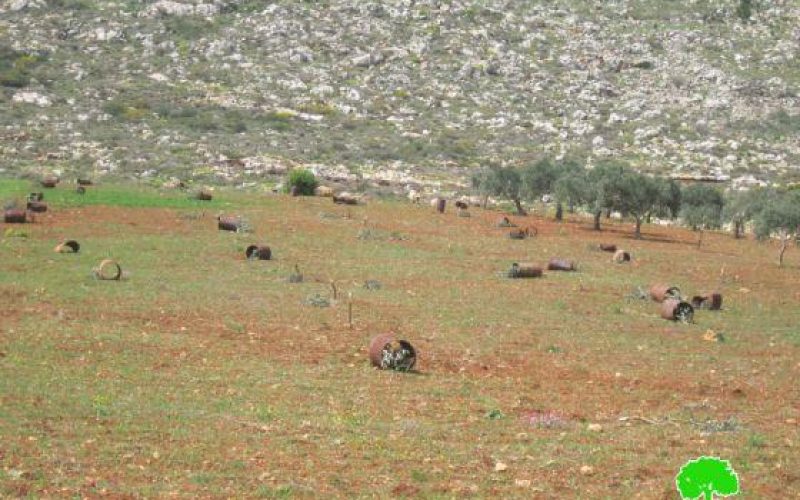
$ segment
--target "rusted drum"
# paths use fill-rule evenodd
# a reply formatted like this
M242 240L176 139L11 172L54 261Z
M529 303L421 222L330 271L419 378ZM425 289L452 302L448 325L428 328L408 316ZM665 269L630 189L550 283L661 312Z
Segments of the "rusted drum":
M661 317L668 320L686 322L684 323L689 323L693 321L694 309L691 304L676 298L668 298L663 301L661 309Z
M599 244L599 248L601 251L613 253L617 251L617 246L614 244L601 244L603 243Z
M417 357L416 351L408 341L396 339L394 334L388 333L379 335L372 339L369 348L369 355L372 365L382 369L388 369L405 372L410 370L414 367Z
M694 296L692 299L692 305L697 309L701 308L711 310L720 310L722 305L722 295L717 292L713 292L703 295Z
M209 191L204 189L197 192L194 197L196 200L205 201L211 201L213 198L213 194Z
M60 244L55 247L54 251L58 253L78 253L80 249L80 246L78 242L74 240L67 240Z
M40 182L41 185L46 188L55 188L59 181L60 180L56 177L52 176L48 176L48 177L43 178Z
M94 268L93 273L96 278L100 280L120 280L122 276L122 271L120 265L112 259L105 259L96 267Z
M235 232L239 230L240 225L240 221L238 219L229 217L220 217L218 220L218 229L225 231L231 231Z
M4 223L27 223L27 215L26 211L22 210L14 209L9 209L4 211Z
M32 192L30 193L29 193L27 201L42 201L44 198L44 194L41 192Z
M669 298L680 298L680 289L677 287L664 284L656 284L651 286L650 291L650 295L652 299L657 302L662 302Z
M246 250L246 255L247 259L252 260L271 260L271 250L269 246L265 246L249 245Z
M356 205L358 204L358 199L352 195L346 194L341 194L339 195L335 195L331 198L335 204Z
M576 271L577 267L575 262L570 260L552 258L548 263L547 269L553 271Z
M542 268L531 263L512 263L511 267L508 272L508 277L513 279L520 278L537 278L543 276L543 270Z
M37 201L27 201L27 210L37 213L42 213L47 211L47 205L45 202Z
M612 260L613 262L618 263L631 262L631 257L630 253L624 250L620 249L613 254Z

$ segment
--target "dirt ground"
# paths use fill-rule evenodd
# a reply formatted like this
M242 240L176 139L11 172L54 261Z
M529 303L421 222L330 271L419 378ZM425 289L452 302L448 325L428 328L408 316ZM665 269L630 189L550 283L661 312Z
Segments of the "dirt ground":
M682 464L703 454L728 459L739 475L743 498L792 498L800 496L800 391L796 382L800 371L800 249L790 248L784 269L776 266L777 246L710 232L699 249L695 232L646 225L643 240L633 240L631 224L606 220L603 232L591 231L590 220L574 216L561 224L539 216L509 217L519 225L536 227L537 237L515 242L496 223L502 213L472 208L469 217L435 213L430 207L375 200L358 207L336 206L329 199L265 196L228 212L246 217L255 232L243 235L218 231L212 210L108 207L56 208L26 226L0 224L0 459L0 495L12 497L257 497L370 496L570 498L679 498L673 481ZM658 304L635 295L655 282L674 284L687 296L715 289L723 294L722 311L697 310L693 325L660 319ZM379 372L368 364L367 347L372 336L389 331L411 342L420 354L414 373ZM546 272L541 279L511 280L503 276L513 261L545 264L551 256L576 260L578 272ZM116 258L126 273L120 282L98 281L89 272L103 258ZM246 261L243 250L251 243L271 245L273 261ZM614 264L598 243L613 243L633 253L632 263ZM82 242L79 254L57 254L51 249L65 237ZM305 277L301 284L286 281L296 264ZM331 307L309 306L311 296L330 300ZM365 280L379 280L381 289L365 289Z

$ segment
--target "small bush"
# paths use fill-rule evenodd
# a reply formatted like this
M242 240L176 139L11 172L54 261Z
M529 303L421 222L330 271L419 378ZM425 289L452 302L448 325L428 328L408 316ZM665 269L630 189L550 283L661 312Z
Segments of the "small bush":
M750 21L752 14L752 0L739 0L738 5L736 9L736 13L742 22L746 23Z
M117 97L103 105L103 110L110 115L120 120L133 121L140 121L147 117L151 112L149 103L143 99L128 99L124 97Z
M15 88L22 88L29 84L31 77L31 72L38 64L42 62L43 58L39 56L16 51L9 46L4 44L0 44L0 86Z
M0 72L0 86L6 87L17 88L25 87L29 84L30 78L28 74L15 69L12 69Z
M293 187L295 187L298 195L309 196L313 196L318 183L314 175L311 171L304 169L294 169L289 174L287 185L287 192L290 192Z

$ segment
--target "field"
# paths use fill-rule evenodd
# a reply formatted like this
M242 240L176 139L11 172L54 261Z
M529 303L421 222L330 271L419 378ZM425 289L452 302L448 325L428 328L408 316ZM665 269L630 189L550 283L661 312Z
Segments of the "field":
M44 192L52 208L29 225L0 224L0 497L327 497L678 498L673 479L684 462L705 454L729 459L741 481L742 498L794 498L800 495L800 309L800 250L790 247L783 270L776 266L777 245L710 233L700 249L691 230L644 226L645 240L633 240L631 225L610 221L601 233L590 231L590 221L574 216L560 224L538 216L511 219L538 228L538 237L516 242L494 224L502 213L473 208L468 219L393 200L371 200L364 206L342 207L325 198L302 198L222 190L208 203L187 200L185 194L111 185L92 188L82 199L63 186ZM658 281L678 285L688 295L719 288L724 297L723 311L696 311L694 325L661 320L657 303L635 297L635 291ZM413 373L375 370L366 357L371 337L390 330L413 343L420 355ZM577 260L578 273L549 272L541 279L511 280L501 276L513 261L545 262L554 255ZM103 258L117 259L126 273L120 282L95 280L90 271ZM217 231L218 212L245 216L255 232L242 234ZM618 265L594 247L605 241L632 251L633 263ZM253 242L272 246L273 261L247 261L243 249ZM18 181L1 181L1 198L23 197L32 187ZM52 248L66 237L81 242L79 254L56 254ZM330 308L310 305L333 294L332 281L338 293ZM296 264L304 276L303 283L287 282ZM725 341L708 341L709 329ZM378 280L380 287L365 288L366 280Z

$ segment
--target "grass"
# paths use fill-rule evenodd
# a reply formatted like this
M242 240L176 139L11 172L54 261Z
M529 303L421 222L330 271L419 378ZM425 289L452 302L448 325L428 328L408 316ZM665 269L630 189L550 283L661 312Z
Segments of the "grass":
M210 201L200 201L191 198L192 190L183 191L177 190L161 190L147 186L134 187L130 185L110 184L99 186L87 186L85 194L80 195L75 192L75 185L70 185L66 182L62 182L54 189L44 189L36 183L25 180L1 180L0 185L0 201L5 202L13 200L24 201L30 192L43 192L47 203L57 208L95 206L99 205L118 207L193 209L221 209L233 206L230 201L220 200L218 196Z
M740 473L746 498L789 497L798 494L797 413L797 292L800 254L790 248L786 270L775 267L775 248L710 232L700 251L688 231L645 227L645 241L632 240L630 228L613 222L599 235L578 219L559 224L533 217L515 221L539 227L536 239L514 242L493 226L499 214L475 209L468 219L388 200L345 209L320 198L267 197L221 190L211 206L247 216L257 230L252 234L219 233L211 213L204 213L182 193L102 184L89 190L98 198L77 206L64 186L46 192L53 209L23 229L29 236L0 238L0 496L144 496L285 498L323 496L521 497L658 498L674 494L674 476L684 462L706 453L728 458ZM660 320L655 303L626 298L633 288L657 281L676 283L688 294L720 286L725 300L722 312L697 311L695 325L677 325ZM376 372L367 362L366 347L373 335L396 330L420 351L418 373ZM580 263L580 273L549 273L540 280L506 280L497 275L515 260L542 262L553 256L574 258ZM128 275L120 282L95 281L88 271L104 257L116 258ZM632 265L611 265L608 255L589 248L600 241L614 242L634 252ZM525 419L534 411L556 411L567 420L562 427L533 427ZM247 262L242 249L252 242L270 244L275 258L268 262ZM333 279L341 296L330 308L314 308L303 303L311 293L328 294ZM52 247L66 236L82 242L80 254L53 254ZM382 234L402 233L405 239L358 240L366 216L367 227ZM31 190L25 181L2 181L3 198ZM708 433L702 423L737 421L735 431ZM724 333L725 343L701 340L708 329ZM305 277L303 284L286 282L296 263ZM347 327L347 293L352 293L354 327ZM320 218L319 213L350 211L352 218ZM382 282L380 291L362 288L368 278ZM588 432L587 423L601 423L604 432ZM594 475L579 474L582 465L594 466ZM638 415L658 423L618 419ZM497 461L507 464L507 471L494 472Z

